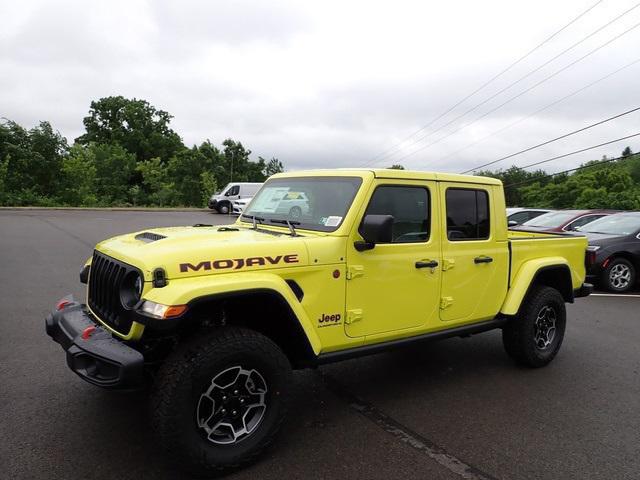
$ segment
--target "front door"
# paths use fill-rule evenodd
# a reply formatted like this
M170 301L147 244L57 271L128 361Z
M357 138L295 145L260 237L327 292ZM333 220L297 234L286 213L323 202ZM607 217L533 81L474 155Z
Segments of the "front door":
M423 326L437 320L440 283L440 238L436 230L439 220L438 210L432 207L438 191L436 183L424 181L416 182L385 180L376 185L361 219L367 214L393 215L394 219L392 243L378 244L371 250L359 252L353 247L353 242L362 239L357 231L353 231L347 250L347 305L345 323L346 334L351 337L358 337L374 335L393 337L405 330Z

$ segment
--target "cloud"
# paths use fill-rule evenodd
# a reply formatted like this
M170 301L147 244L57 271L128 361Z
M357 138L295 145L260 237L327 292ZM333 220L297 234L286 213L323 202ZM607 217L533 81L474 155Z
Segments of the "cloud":
M334 0L313 3L250 0L213 2L119 1L102 2L8 2L0 6L3 28L0 32L0 115L29 126L46 119L71 140L82 133L82 121L92 100L109 95L143 98L174 115L173 125L188 145L210 139L217 144L229 136L240 140L257 156L278 156L288 169L365 165L445 111L589 6L584 0L560 2L545 0L531 4L501 0L482 2L341 2ZM398 162L412 168L458 171L483 163L639 105L640 93L636 84L640 63L528 119L528 115L636 59L640 27L487 116L478 118L640 21L640 9L632 12L521 82L456 121L456 117L521 77L632 6L631 0L602 4L508 72L425 130L426 139L412 146L407 143L372 165L385 166ZM512 160L522 164L628 134L640 124L638 113ZM622 144L563 160L561 167L622 150Z

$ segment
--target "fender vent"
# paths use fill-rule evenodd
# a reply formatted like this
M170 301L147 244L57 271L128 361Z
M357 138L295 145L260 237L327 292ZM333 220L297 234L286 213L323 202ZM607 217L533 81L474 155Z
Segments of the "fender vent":
M158 234L150 232L144 232L135 236L135 239L138 240L148 243L152 242L166 238L165 236Z

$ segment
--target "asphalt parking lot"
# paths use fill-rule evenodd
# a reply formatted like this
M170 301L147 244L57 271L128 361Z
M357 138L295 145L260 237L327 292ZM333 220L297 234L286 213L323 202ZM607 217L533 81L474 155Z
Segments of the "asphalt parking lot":
M259 463L228 478L475 479L638 479L640 472L640 296L593 296L571 304L564 346L556 360L545 369L531 370L516 367L503 352L499 331L401 350L296 373L293 406L279 441ZM81 298L85 297L77 275L94 244L103 238L148 227L201 223L224 223L225 217L205 212L31 211L0 211L0 303L4 310L0 325L0 478L176 479L181 475L166 464L150 435L145 394L106 392L84 383L67 369L62 351L44 332L43 317L59 298L70 292Z

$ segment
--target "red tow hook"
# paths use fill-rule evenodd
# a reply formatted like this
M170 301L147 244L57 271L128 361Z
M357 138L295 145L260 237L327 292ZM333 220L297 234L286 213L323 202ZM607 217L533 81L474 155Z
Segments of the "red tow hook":
M74 302L72 302L66 299L61 299L56 305L56 310L59 311L65 308L67 306Z
M83 340L87 340L93 333L96 329L96 327L94 326L89 326L84 329L81 335L81 337Z

